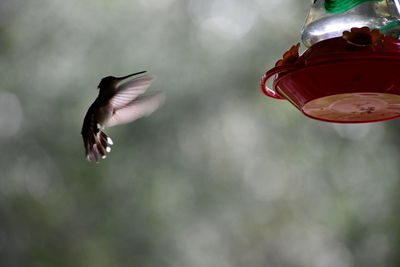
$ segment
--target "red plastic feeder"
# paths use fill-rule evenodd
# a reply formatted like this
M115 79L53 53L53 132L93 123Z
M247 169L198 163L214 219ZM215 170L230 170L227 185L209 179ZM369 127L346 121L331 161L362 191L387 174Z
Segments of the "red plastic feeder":
M298 47L294 47L284 55L284 59L277 63L277 66L266 72L261 83L262 90L267 96L277 99L286 99L307 116L318 120L342 123L356 123L382 121L400 117L400 40L389 37L378 36L376 43L371 42L371 38L364 34L367 29L361 28L339 37L324 40L314 44L299 57L297 53ZM272 88L268 88L267 82L272 83Z

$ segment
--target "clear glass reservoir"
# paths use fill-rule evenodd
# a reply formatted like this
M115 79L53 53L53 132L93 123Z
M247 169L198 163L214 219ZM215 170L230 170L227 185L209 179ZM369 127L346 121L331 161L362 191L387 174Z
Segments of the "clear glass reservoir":
M354 27L362 27L366 26L372 29L380 29L386 36L390 36L396 38L400 38L400 0L377 0L373 1L359 0L314 0L302 30L302 42L308 47L317 42L342 35L343 31L349 30Z

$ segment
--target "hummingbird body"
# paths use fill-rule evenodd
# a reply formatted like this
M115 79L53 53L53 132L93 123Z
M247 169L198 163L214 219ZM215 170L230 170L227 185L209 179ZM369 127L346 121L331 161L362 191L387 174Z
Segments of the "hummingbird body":
M144 75L133 79L121 85L120 82L129 77L145 73L144 71L118 78L111 76L103 78L98 86L99 90L99 95L89 108L84 119L81 133L83 138L87 159L99 162L99 158L106 158L106 153L111 151L110 147L113 143L110 137L103 132L104 128L133 121L144 116L150 115L154 111L162 104L165 99L165 94L161 92L157 92L150 94L142 95L150 85L154 78L149 75Z
M93 120L102 126L100 127L103 128L105 127L105 123L111 118L114 112L114 110L112 106L107 103L102 103L104 104L99 103L99 107L97 108L93 108Z

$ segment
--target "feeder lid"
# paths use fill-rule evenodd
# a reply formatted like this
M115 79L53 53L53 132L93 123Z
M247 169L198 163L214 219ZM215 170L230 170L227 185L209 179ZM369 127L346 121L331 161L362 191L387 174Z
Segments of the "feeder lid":
M324 40L313 45L296 60L293 65L294 68L299 68L333 60L334 61L346 61L360 59L371 61L371 68L373 65L373 60L386 58L400 60L400 40L391 37L381 36L371 40L366 39L365 35L361 33L354 33L354 28L352 32L344 32L343 36Z

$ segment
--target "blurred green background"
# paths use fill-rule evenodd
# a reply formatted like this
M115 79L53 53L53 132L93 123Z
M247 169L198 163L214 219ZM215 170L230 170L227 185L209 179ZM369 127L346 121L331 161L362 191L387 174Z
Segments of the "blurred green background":
M300 30L310 6L309 0L146 0L126 1L122 0L82 1L41 0L27 1L1 0L0 9L0 267L27 266L41 267L54 266L100 267L105 266L174 266L201 267L206 266L303 267L400 266L400 257L399 136L400 120L362 125L343 125L320 122L306 118L287 102L268 99L259 90L259 79L290 46L300 40ZM80 131L85 112L97 94L96 87L103 76L125 75L145 69L158 77L150 89L167 91L167 103L151 116L131 124L107 129L115 144L109 157L99 164L86 162Z

